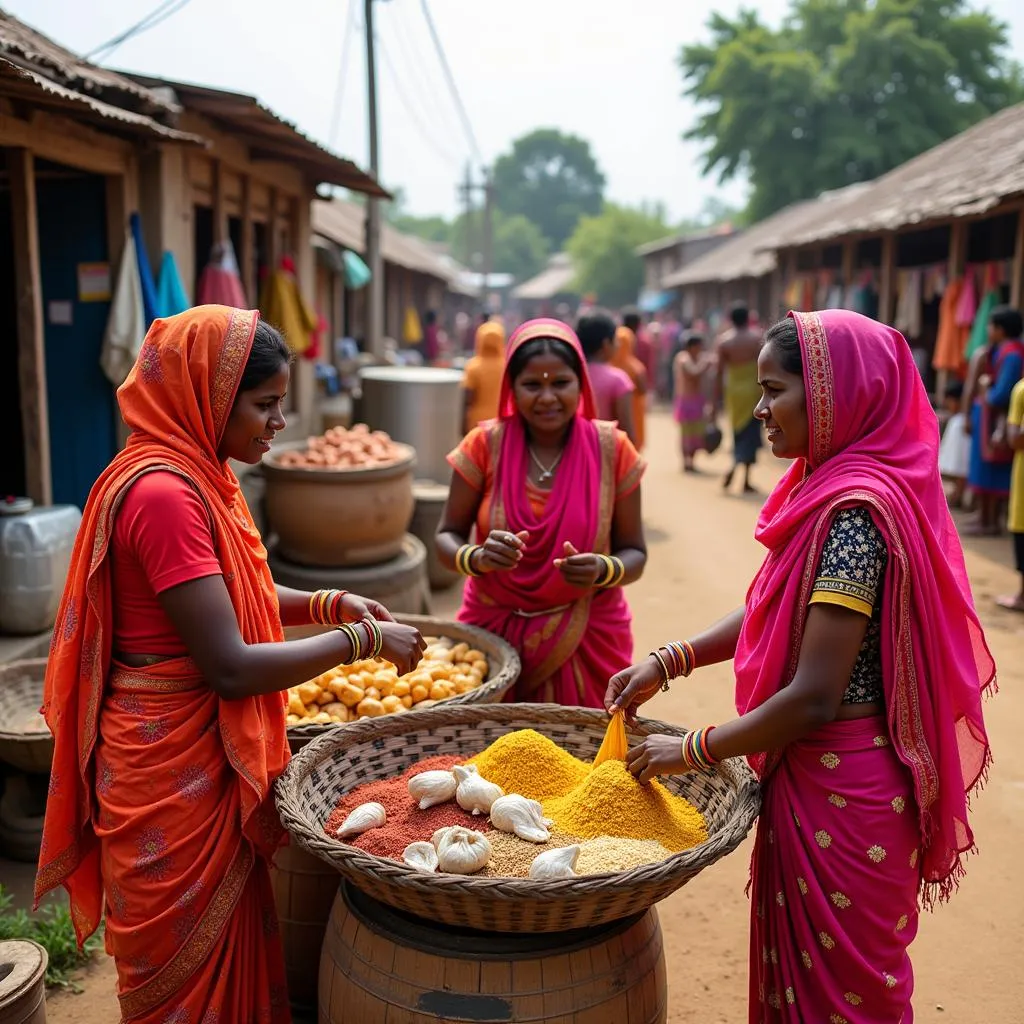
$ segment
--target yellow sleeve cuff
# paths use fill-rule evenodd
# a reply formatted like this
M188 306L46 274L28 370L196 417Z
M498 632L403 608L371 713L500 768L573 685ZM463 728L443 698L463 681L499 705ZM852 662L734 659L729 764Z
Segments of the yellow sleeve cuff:
M846 594L833 591L813 591L809 604L823 603L837 605L847 608L870 618L874 612L871 604L858 598Z

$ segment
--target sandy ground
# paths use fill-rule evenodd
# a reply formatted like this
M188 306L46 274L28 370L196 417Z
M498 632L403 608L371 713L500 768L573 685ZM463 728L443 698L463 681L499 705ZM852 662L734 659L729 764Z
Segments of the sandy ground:
M980 851L952 903L925 917L913 953L916 974L915 1021L963 1024L1020 1024L1024 1019L1024 974L1020 950L1024 948L1024 890L1011 865L1020 855L1024 809L1024 657L1024 619L993 609L992 597L1014 587L1007 539L971 542L967 557L976 595L1000 671L1001 693L988 707L988 722L997 760L987 789L975 803L974 823ZM637 651L643 653L664 640L685 637L738 605L761 556L752 535L759 499L722 496L717 475L727 460L722 454L707 462L708 475L684 478L678 469L674 428L667 416L657 415L651 423L649 456L652 466L645 484L645 514L652 557L646 577L629 592L636 620ZM738 1024L746 1019L748 904L745 895L750 839L737 852L694 880L659 907L669 967L670 1023ZM725 720L732 712L732 678L727 665L701 672L648 705L652 716L688 725ZM101 958L83 979L83 995L51 997L47 1011L51 1024L110 1024L117 1019L112 966ZM763 465L755 480L765 490L777 479L781 467ZM437 601L437 613L449 611L452 595Z

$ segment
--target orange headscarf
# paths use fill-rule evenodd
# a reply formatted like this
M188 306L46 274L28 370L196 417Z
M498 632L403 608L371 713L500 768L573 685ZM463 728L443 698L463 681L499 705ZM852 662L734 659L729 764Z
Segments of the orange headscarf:
M473 401L467 412L467 431L480 423L498 416L499 397L505 364L505 330L500 322L490 320L480 325L476 332L475 355L467 362L464 373L463 387L473 393Z
M614 341L615 345L611 364L626 373L634 383L633 404L634 430L637 449L643 449L645 439L646 395L646 369L643 362L635 355L637 339L632 329L620 325L616 331Z
M123 419L132 431L125 449L118 453L94 485L86 504L56 621L45 680L43 712L56 741L35 894L37 900L61 883L69 890L73 919L80 942L96 929L104 907L98 841L92 824L95 805L93 758L101 706L111 662L111 585L108 552L117 509L130 484L145 472L163 468L183 475L196 487L211 514L215 547L244 641L250 644L283 640L278 601L262 543L233 472L216 454L251 348L259 313L219 306L201 306L152 324L135 365L117 395ZM243 832L257 850L269 856L282 837L273 809L271 786L288 761L284 695L276 694L219 703L219 729L226 756L239 780Z

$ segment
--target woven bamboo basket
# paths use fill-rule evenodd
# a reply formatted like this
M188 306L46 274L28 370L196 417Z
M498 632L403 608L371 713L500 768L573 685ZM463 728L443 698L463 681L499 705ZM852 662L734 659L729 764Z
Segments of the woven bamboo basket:
M400 622L417 627L424 636L440 637L467 643L487 656L489 668L488 676L482 685L461 695L450 697L441 702L444 706L499 703L518 679L521 667L519 655L511 645L495 635L478 627L416 614L396 614L395 618ZM296 752L313 739L340 728L346 728L354 723L311 724L289 726L287 731L292 751ZM420 714L414 707L410 711Z
M342 796L359 785L397 775L423 758L446 754L475 755L500 736L518 729L535 729L575 756L588 761L597 753L606 730L607 716L601 711L552 705L504 704L500 705L436 707L419 713L413 720L405 716L364 720L322 737L305 747L291 762L277 784L277 805L283 822L296 843L333 866L363 892L384 903L416 916L454 926L499 932L549 932L596 926L635 914L667 897L704 869L736 848L748 833L759 811L759 790L752 773L742 760L727 760L708 773L693 773L661 780L673 792L691 801L705 816L710 838L705 843L657 863L625 872L540 882L527 879L501 879L420 873L399 862L370 855L324 833L324 825ZM685 734L682 727L641 719L630 730L633 739L653 733Z
M42 703L46 658L12 661L0 666L0 760L26 772L45 773L50 770L53 753L53 738L41 716L36 713Z

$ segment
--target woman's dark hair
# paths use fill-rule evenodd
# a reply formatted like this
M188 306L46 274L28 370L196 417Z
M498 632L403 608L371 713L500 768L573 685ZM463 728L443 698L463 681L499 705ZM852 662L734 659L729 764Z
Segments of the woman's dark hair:
M584 316L579 320L576 331L585 355L588 359L598 355L606 343L614 339L616 329L614 321L609 315L602 313L595 313Z
M964 386L963 382L953 379L945 386L944 397L947 399L954 399L959 400L963 398Z
M683 339L683 344L686 349L695 346L703 346L705 342L704 336L698 332L687 332Z
M1019 339L1024 331L1024 320L1019 310L1007 305L1003 305L995 308L991 313L990 322L995 326L1001 329L1007 339Z
M553 355L565 363L582 382L583 378L583 369L578 354L572 346L560 339L543 337L531 340L516 350L509 363L508 372L513 384L523 372L531 359L544 354Z
M742 329L748 326L750 317L748 308L745 304L737 303L731 309L729 315L732 324L738 329Z
M772 326L766 334L765 345L771 345L775 349L783 370L795 376L802 376L803 372L801 346L796 322L793 318L787 316Z
M428 310L424 315L424 319L423 321L426 326L433 326L437 320L437 313L433 310Z
M239 393L259 387L292 361L292 355L281 333L261 319L257 323L251 350L237 389Z
M623 315L623 326L635 332L639 330L642 322L641 314L634 310L630 310Z

